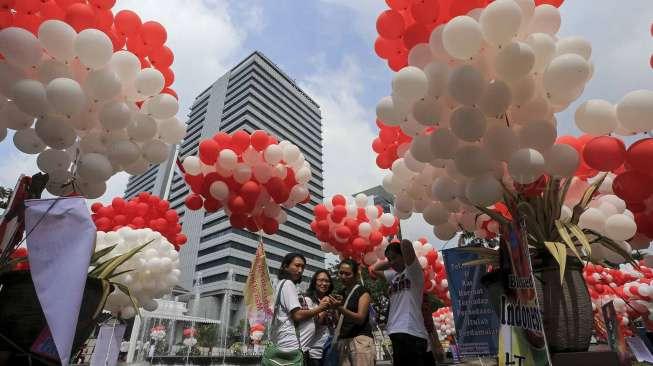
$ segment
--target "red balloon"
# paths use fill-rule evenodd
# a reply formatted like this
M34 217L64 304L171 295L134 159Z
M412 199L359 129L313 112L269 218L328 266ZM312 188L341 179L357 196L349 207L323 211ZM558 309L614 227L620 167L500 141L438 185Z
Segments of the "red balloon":
M278 177L271 177L265 185L269 194L273 199L276 203L280 204L284 202L288 199L289 195L289 190L284 184L283 180Z
M338 195L334 195L332 199L332 203L335 209L336 206L342 206L346 205L346 199L343 195L337 194ZM346 215L346 211L345 209L345 213Z
M335 234L337 238L344 239L344 240L349 239L352 233L350 228L346 226L341 226L337 228L336 227Z
M623 164L626 154L626 150L623 142L617 138L609 136L600 136L593 139L586 144L583 150L583 159L589 166L600 171L610 171L616 169Z
M96 202L91 205L91 211L94 213L98 213L98 211L104 206L101 203L97 202Z
M232 134L231 143L232 148L237 154L241 154L250 144L250 135L246 131L242 130L238 130Z
M457 16L466 15L470 11L476 8L484 8L487 4L489 0L468 0L464 1L456 0L451 0L450 4L448 17L442 22L445 22Z
M203 206L207 212L215 212L222 208L222 206L221 202L215 199L211 198L207 198L204 202Z
M263 216L263 221L262 226L261 224L263 230L266 234L271 235L275 234L278 230L279 225L277 221L274 219Z
M421 0L413 3L411 10L411 15L417 22L421 23L426 26L434 26L437 22L439 17L440 9L440 2L437 0Z
M85 29L94 28L96 24L95 13L92 7L86 4L79 3L73 4L67 8L66 12L65 21L70 25L78 32L80 32Z
M429 30L422 24L416 23L407 28L404 35L403 40L405 47L409 50L419 43L428 43L430 34Z
M322 220L326 218L329 212L328 211L328 210L324 204L319 204L314 207L314 214L317 219Z
M8 10L3 9L1 10L0 11L0 29L2 29L7 28L12 26L14 21L14 15Z
M551 5L555 7L560 7L564 1L565 0L536 0L535 2L536 6L547 4Z
M124 36L128 36L131 38L132 35L136 35L140 30L141 26L141 20L139 16L134 12L129 10L123 10L114 15L114 20L115 26L119 33L120 33Z
M13 26L26 29L35 35L39 34L38 33L38 29L43 21L43 18L39 14L19 13L15 13L13 20Z
M143 68L148 67L144 63L144 59L147 55L148 51L144 43L141 38L137 35L127 36L126 44L127 50L133 53L141 59L141 67ZM114 17L115 28L119 31L119 35L126 36L118 30L117 22L117 18ZM149 62L146 63L149 65Z
M179 217L178 216L177 212L174 210L170 209L166 211L164 215L165 219L170 223L172 223L177 222Z
M185 175L184 179L188 184L193 192L196 193L200 194L203 192L204 184L204 179L202 175L201 174L193 176L194 175L187 175L189 174Z
M152 48L157 48L163 46L167 39L167 33L164 27L159 23L155 21L147 21L141 25L140 30L140 34L145 44Z
M58 5L61 9L65 11L71 6L74 4L80 3L84 3L84 0L55 0Z
M384 38L379 36L376 40L374 46L375 51L377 55L383 59L389 59L402 52L404 48L402 39L390 39Z
M239 214L234 214L232 213L229 218L231 226L235 228L242 229L246 227L247 220L245 215Z
M39 11L41 7L42 4L40 0L19 0L14 6L14 11L22 13L33 14Z
M387 5L392 9L399 11L402 10L406 10L410 7L411 1L412 0L386 0Z
M317 223L314 219L309 225L312 232L316 233L318 232Z
M386 150L386 152L379 154L376 159L376 163L379 168L384 169L389 169L392 165L394 161L391 156L388 155Z
M187 207L191 210L198 210L203 207L203 202L202 197L198 194L195 193L188 195L185 200L185 203Z
M404 20L402 16L398 11L392 10L386 10L379 15L376 22L376 27L378 34L382 37L389 39L396 39L402 36L405 30L405 24Z
M175 235L174 244L178 245L182 245L186 243L187 242L187 238L185 234L181 233Z
M88 2L96 8L106 10L110 10L115 4L116 0L88 0Z
M146 60L145 56L138 57L141 64L141 69L150 68L151 66L151 65L147 59ZM142 107L142 101L136 103L140 109ZM143 52L146 52L144 49ZM141 104L139 104L140 102Z
M647 139L638 140L629 147L626 154L626 163L629 169L647 173L651 171L650 165L653 160L653 138L645 138Z
M100 208L97 213L99 217L106 217L110 219L111 219L114 217L115 213L113 207L109 206L104 206Z
M650 197L653 192L653 178L646 174L636 171L625 171L627 172L617 175L613 181L612 187L615 194L626 202L639 203Z
M167 68L171 66L174 60L174 55L172 51L167 46L163 45L163 46L154 50L150 53L148 57L151 63L155 68L159 69L163 69Z
M113 13L109 10L94 8L97 28L101 29L106 33L107 30L110 30L113 24Z
M382 153L386 148L383 142L382 142L380 138L375 138L372 143L372 150L377 153Z
M568 135L565 135L558 137L556 141L556 144L566 144L574 148L579 154L582 153L583 144L579 141L576 137Z
M132 219L131 223L135 226L141 228L145 226L145 220L141 217L136 217Z
M213 140L217 142L220 149L230 148L232 138L230 135L224 132L219 132L213 136Z
M111 224L112 224L110 219L106 217L102 217L95 221L96 228L97 226L98 231L107 231L111 228Z
M166 212L169 208L170 205L169 201L165 200L161 200L157 203L157 207L159 211Z
M402 52L397 54L388 60L388 65L391 69L392 70L396 72L400 70L408 65L407 56L407 52Z
M330 216L332 221L336 223L339 223L347 214L347 210L345 206L337 205L339 206L334 206L334 208Z
M251 180L244 183L240 189L240 195L247 201L251 203L255 203L259 196L261 192L261 186L256 182Z
M199 158L204 164L211 165L215 164L217 160L220 148L218 143L212 139L205 139L200 142L199 147Z
M248 206L245 200L242 196L241 196L234 195L229 198L228 205L229 210L233 213L238 214L243 214L248 211L247 210L247 206Z
M322 232L323 233L328 233L329 229L329 222L326 220L319 220L321 221L317 221L316 228L317 226L318 233Z
M369 240L371 245L375 246L380 245L383 239L383 234L382 236L381 232L374 230L376 231L371 232L369 236Z
M169 68L163 68L158 70L162 73L163 77L164 75L164 79L165 83L164 86L167 87L171 86L174 82L175 78L174 72Z
M357 236L352 242L353 249L358 252L363 252L367 247L367 242L365 239L358 237Z
M115 209L120 211L124 210L126 206L126 202L123 198L119 197L117 197L112 200L112 205L114 208Z
M251 145L258 151L262 151L269 146L269 135L264 131L261 130L257 130L252 133L250 140L251 140Z
M432 250L428 252L427 251L426 258L429 264L433 265L436 263L438 255L436 254L438 253Z

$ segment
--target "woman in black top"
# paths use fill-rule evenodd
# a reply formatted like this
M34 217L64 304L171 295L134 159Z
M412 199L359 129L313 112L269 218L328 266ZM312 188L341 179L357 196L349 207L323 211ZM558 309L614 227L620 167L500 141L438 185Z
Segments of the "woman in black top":
M338 275L345 288L345 292L343 296L343 304L338 307L339 314L341 314L337 331L339 356L339 365L346 366L367 366L375 364L375 347L370 323L368 310L371 298L369 292L357 283L359 266L357 262L348 259L341 262L338 267Z

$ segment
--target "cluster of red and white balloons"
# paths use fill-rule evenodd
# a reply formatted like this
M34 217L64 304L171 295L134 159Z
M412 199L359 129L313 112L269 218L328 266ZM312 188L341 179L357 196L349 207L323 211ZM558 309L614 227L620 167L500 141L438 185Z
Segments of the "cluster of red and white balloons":
M424 292L433 294L446 305L450 305L451 301L447 277L442 254L431 244L425 238L421 238L413 242L413 247L415 251L416 255L424 274Z
M193 327L189 327L191 328L185 328L183 331L184 340L183 338L183 344L188 347L192 347L196 345L198 341L197 340L196 338L197 334L197 330Z
M110 204L105 206L100 203L95 203L91 206L92 218L98 230L106 232L111 231L116 231L123 227L128 227L134 229L140 229L147 228L160 233L171 243L179 250L181 245L185 244L187 240L186 235L182 233L182 227L179 221L179 217L176 211L170 208L169 202L147 192L141 192L130 200L126 200L120 197L114 198Z
M159 341L163 340L166 336L166 329L164 325L158 325L153 327L150 331L150 338Z
M375 263L378 258L383 258L387 237L396 235L399 227L399 222L395 216L390 213L384 213L382 207L369 202L370 200L367 195L360 193L353 200L341 194L337 194L329 198L325 198L323 203L314 207L314 220L310 224L311 229L322 243L322 250L339 255L343 258L352 258L368 265Z
M410 142L412 141L412 137L403 132L400 126L388 126L377 119L376 123L379 129L378 137L373 140L372 145L372 150L377 154L376 161L377 166L382 169L389 169L394 161L405 154L405 153L410 147Z
M433 312L432 316L436 330L441 341L449 336L455 335L455 325L453 319L453 313L450 307L442 307Z
M16 130L12 140L17 149L27 154L38 154L37 166L51 176L46 189L55 196L65 196L75 191L89 198L97 198L105 192L107 180L118 172L125 171L131 174L143 174L151 164L159 164L168 158L171 144L179 143L185 134L185 125L176 118L178 104L175 92L168 88L175 79L170 68L174 55L164 44L167 37L165 29L157 22L142 22L132 11L121 11L114 17L111 11L114 1L107 0L79 1L50 1L22 0L5 2L3 23L0 32L0 88L0 141L7 136L7 129ZM124 50L126 36L128 50Z
M102 258L111 258L126 253L135 248L146 243L147 245L115 270L116 273L127 271L111 279L113 281L122 284L129 288L132 296L138 301L138 305L148 311L155 311L159 305L154 299L159 298L169 293L174 286L178 284L180 275L178 253L174 246L159 233L148 228L136 229L127 226L114 231L106 232L98 231L95 248L96 252L115 245L113 249ZM116 288L109 296L104 307L114 315L126 319L131 318L136 314L136 310L128 296Z
M465 15L469 12L488 5L489 0L432 0L428 1L418 0L386 0L389 9L381 13L377 19L376 26L379 35L374 45L375 50L378 56L387 61L390 68L396 72L410 63L414 58L422 56L429 41L429 37L437 26L444 24L456 17ZM558 7L562 4L563 0L518 0L519 3L523 3L527 6L550 4ZM502 29L492 29L496 33ZM514 18L506 20L514 22Z
M532 184L538 185L542 176L572 177L581 161L578 152L566 144L556 144L557 131L554 113L563 110L581 94L592 73L591 44L579 37L558 38L556 34L560 26L559 10L551 5L534 6L533 1L500 0L492 2L485 8L472 11L469 15L457 17L434 29L427 44L420 46L419 57L411 57L408 65L395 74L392 83L392 95L384 98L377 104L377 118L387 125L398 126L405 132L412 131L410 148L392 164L390 172L383 180L383 187L395 196L396 215L404 220L414 212L423 213L425 220L434 226L435 235L442 240L452 239L462 226L467 231L476 230L475 217L478 212L473 206L489 207L503 200L503 188L530 189Z
M632 336L633 332L629 326L634 321L639 319L648 324L653 324L653 270L650 266L653 262L652 257L645 257L637 270L630 264L621 264L619 270L594 264L588 263L583 270L583 276L586 282L592 301L594 313L601 313L601 306L612 300L617 314L617 319L624 335Z
M278 142L276 138L261 130L254 131L251 135L242 129L229 134L221 131L211 138L200 141L198 156L189 156L184 159L182 165L185 172L185 179L192 192L186 197L186 206L193 211L203 208L210 213L223 208L229 217L232 226L256 232L262 229L266 234L274 234L287 217L282 207L291 208L298 204L308 202L309 198L308 181L312 178L310 165L298 147L289 141Z
M265 327L264 324L260 323L256 323L250 326L250 337L253 341L258 342L260 342L263 337L265 331Z

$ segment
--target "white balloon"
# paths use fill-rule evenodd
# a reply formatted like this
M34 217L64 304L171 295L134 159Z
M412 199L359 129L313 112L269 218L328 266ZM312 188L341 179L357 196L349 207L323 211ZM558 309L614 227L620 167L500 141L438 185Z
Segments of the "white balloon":
M544 4L536 7L531 22L529 29L529 33L546 33L554 36L559 30L561 22L561 17L558 8L548 4Z
M158 94L164 88L165 82L164 78L161 72L154 68L146 68L139 71L134 81L134 85L136 89L137 93L146 96L152 96Z
M583 87L589 76L589 64L581 56L574 54L566 54L555 57L544 70L543 79L543 85L550 97L555 97L557 93L562 96L573 95L577 94Z
M0 52L9 63L21 68L28 68L37 66L40 64L42 56L42 46L38 39L30 32L22 28L14 27L10 27L0 30Z
M653 91L649 90L638 90L627 93L617 105L616 114L621 125L630 131L635 132L645 132L653 129Z
M231 171L236 168L237 162L237 155L233 150L229 149L224 149L220 151L218 158L218 164L224 169Z
M414 100L423 96L428 91L428 81L425 73L419 68L411 66L408 66L403 68L393 76L392 87L393 93L407 100Z
M264 157L267 163L274 165L280 162L283 157L283 151L279 146L279 145L272 144L267 147L264 151Z
M290 164L295 161L300 157L301 153L300 149L295 145L294 144L290 144L288 145L283 147L283 160L288 164Z
M541 153L536 150L528 148L524 148L516 151L509 160L508 167L510 174L515 181L521 184L529 184L537 180L541 176L544 171L545 162Z
M432 202L424 211L423 216L425 221L431 225L435 226L437 225L441 225L447 222L449 217L449 213L447 209L439 202Z
M489 151L494 159L501 161L508 161L512 155L518 148L518 137L513 129L505 125L499 125L495 124L488 127L487 131L483 139L484 148Z
M442 34L442 41L444 48L448 54L457 59L468 59L476 55L481 48L483 42L481 28L477 21L468 16L457 16L449 21L444 27Z
M68 24L60 20L46 20L39 26L38 33L38 39L46 50L49 55L58 60L63 61L70 61L75 57L73 43L74 45L74 40L77 35L76 31Z
M606 219L602 212L596 208L589 207L580 215L578 224L581 229L590 229L602 234L605 232L605 223Z
M450 121L451 130L458 139L470 142L478 141L485 133L487 125L486 119L482 112L478 109L473 107L461 106L452 113Z
M408 56L408 65L416 67L423 69L426 65L432 61L433 57L429 44L425 43L421 43L416 45L409 51Z
M35 131L41 140L47 145L54 149L62 150L68 148L74 144L77 136L75 131L67 120L61 117L47 116L46 117L38 119L35 125Z
M103 137L101 131L92 131L81 138L79 144L80 148L83 153L93 153L106 154L106 147L103 142Z
M148 113L158 119L163 119L170 118L176 115L178 111L179 107L177 99L171 95L164 93L155 96L148 100Z
M475 145L468 145L459 147L455 154L454 161L456 169L463 175L467 177L474 177L479 176L491 170L491 162L486 153L479 147Z
M187 156L183 161L182 165L186 173L192 175L197 175L201 173L200 162L199 158L195 156Z
M39 81L28 79L24 79L15 83L11 89L10 97L13 99L17 107L24 113L34 117L40 117L45 115L49 108L45 88Z
M511 98L511 103L517 107L519 107L532 100L535 94L535 83L532 77L527 76L510 84Z
M433 155L431 151L430 136L428 135L419 135L414 137L411 145L410 152L411 156L415 158L418 162L427 163L433 159Z
M429 40L429 46L431 50L432 57L442 60L447 60L449 57L444 47L443 42L443 35L444 25L442 24L434 28L430 35Z
M273 169L269 164L262 162L255 165L254 164L253 170L254 176L259 183L266 183L272 176L273 172L272 171Z
M486 207L494 204L498 202L502 199L503 191L501 184L491 175L484 175L470 180L466 187L466 196L469 201L476 206Z
M130 52L125 50L121 50L114 53L111 58L110 63L111 68L114 70L123 83L128 82L135 80L137 75L141 69L141 65L140 61L137 56Z
M67 170L69 167L72 161L69 155L64 151L52 149L47 149L39 154L37 161L37 165L40 170L46 173L52 172L56 170Z
M548 120L553 118L552 108L547 99L542 96L536 96L534 99L517 108L511 109L511 123L524 124L533 120Z
M42 63L38 66L37 75L38 80L45 84L47 84L51 81L57 78L64 78L73 79L73 75L69 67L65 64L59 61L53 59L42 61Z
M9 101L2 110L2 114L4 114L4 120L2 124L6 125L7 128L15 130L19 130L26 129L32 126L34 121L34 117L23 113L13 101Z
M498 53L495 60L495 67L497 75L503 80L509 82L514 82L528 75L533 68L535 61L535 55L532 49L528 44L520 42L512 42L501 49Z
M121 165L128 165L134 162L141 156L141 152L139 147L134 143L128 140L123 141L118 141L108 147L108 157L110 161Z
M564 144L557 144L552 146L546 155L546 164L545 169L550 175L560 177L573 177L573 176L579 165L580 161L578 152L571 146Z
M5 60L0 60L0 94L5 95L11 95L11 89L16 82L27 77L24 71L20 68L16 66L6 62Z
M170 151L170 147L162 141L157 139L153 139L143 144L142 149L143 158L153 164L157 164L161 163L167 159Z
M434 234L437 238L441 240L446 241L450 240L454 238L458 230L458 228L452 224L448 222L441 225L437 226L434 227Z
M413 106L412 113L413 116L416 121L423 126L432 126L437 125L440 120L441 112L441 104L435 99L437 98L428 95L416 101Z
M520 28L522 16L521 8L513 0L498 0L491 3L481 12L479 21L484 38L489 42L495 45L504 45L511 41L517 34Z
M145 173L149 167L149 163L145 160L142 158L138 158L137 160L130 164L125 166L124 169L125 172L132 175L139 175Z
M631 218L625 215L621 214L616 214L608 217L605 223L605 232L608 237L613 240L618 241L622 241L627 240L633 237L637 231L637 227L635 221Z
M110 60L113 54L113 45L110 38L102 31L95 29L84 29L76 37L74 41L74 50L81 63L87 67L93 69L98 69L104 67Z
M440 98L442 95L446 93L446 89L448 84L449 73L449 69L448 65L438 61L435 61L428 64L424 69L424 73L426 74L429 85L428 90L428 94L436 98Z
M103 127L108 130L120 130L130 125L132 113L126 103L118 101L109 101L100 109L99 120Z
M478 104L484 92L485 86L485 81L482 74L472 66L468 65L462 65L454 70L451 74L448 81L448 92L455 100L462 104L470 106Z
M117 96L122 91L122 85L116 74L108 68L101 68L103 69L92 70L88 75L85 82L85 88L90 98L96 101L102 101L109 100Z
M507 84L500 80L494 80L493 82L489 83L480 101L480 108L483 113L484 114L489 117L497 117L505 113L512 101L511 90Z
M53 108L58 112L70 118L81 111L84 107L86 103L86 97L80 85L75 80L64 78L58 78L51 81L46 88L46 93L48 101Z
M252 173L251 168L247 165L243 163L237 163L235 169L234 167L233 176L235 181L241 184L243 184L248 181L251 177Z
M113 170L110 161L103 155L95 153L89 153L81 156L77 164L77 173L82 180L95 183L107 181L111 177Z
M458 140L454 134L450 130L446 128L439 128L430 134L431 152L434 158L443 159L449 159L453 157L458 147Z
M576 126L582 131L594 135L602 135L612 133L616 128L618 124L615 105L607 101L598 99L593 99L585 102L579 106L575 113L575 118Z
M106 183L103 181L98 182L94 182L78 181L77 184L82 195L88 199L96 199L102 196L106 191Z
M186 125L173 116L173 117L162 120L159 121L158 125L159 137L165 142L171 144L179 144L184 137L186 133Z
M618 213L624 213L625 215L626 209L626 205L625 201L615 195L611 194L607 194L599 197L598 200L601 202L605 202L610 204L615 207Z
M519 131L520 144L522 148L532 148L542 152L546 151L553 146L557 137L557 133L555 125L549 121L538 120L529 122L522 126L522 127Z
M311 177L311 171L309 167L304 166L295 172L295 176L299 184L307 184Z
M589 61L591 54L592 49L591 45L588 41L581 37L577 36L572 36L570 37L565 37L559 39L556 45L556 55L568 54L570 53L577 54L583 57L584 59Z
M229 195L229 189L227 185L222 181L215 181L210 185L209 189L211 196L221 201L227 199Z
M556 44L554 39L551 35L544 33L533 33L526 38L525 43L529 45L533 51L535 56L535 62L533 68L533 72L542 72L556 54Z
M131 114L132 121L127 127L127 132L130 138L138 142L142 142L150 140L156 136L157 132L157 124L155 120L150 116L140 113L136 112Z
M45 150L46 146L40 139L33 128L27 128L16 131L14 135L13 140L14 144L18 150L27 154L37 154Z

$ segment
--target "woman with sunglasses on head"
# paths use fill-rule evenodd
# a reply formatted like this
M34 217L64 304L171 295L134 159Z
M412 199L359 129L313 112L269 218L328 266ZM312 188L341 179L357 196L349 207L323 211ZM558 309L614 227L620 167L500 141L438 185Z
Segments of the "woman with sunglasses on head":
M359 265L355 260L345 259L338 266L338 276L344 286L343 303L338 308L340 315L335 335L338 339L339 365L346 366L362 366L375 365L375 346L368 311L371 299L370 293L358 283L359 273Z
M328 309L319 314L316 319L316 330L314 339L310 346L308 364L310 366L320 366L324 365L324 347L332 336L337 320L335 311L332 309ZM313 304L319 304L323 298L329 298L334 288L331 276L327 270L318 270L312 277L309 287L306 292L307 296Z
M289 253L283 258L278 274L279 282L276 287L276 292L278 300L278 308L275 304L276 317L273 321L275 325L272 330L275 344L281 351L288 352L299 350L304 353L304 363L306 364L308 358L306 354L315 334L315 317L331 305L331 300L328 296L323 298L314 306L308 298L299 294L296 287L301 281L306 262L305 257L298 253Z

